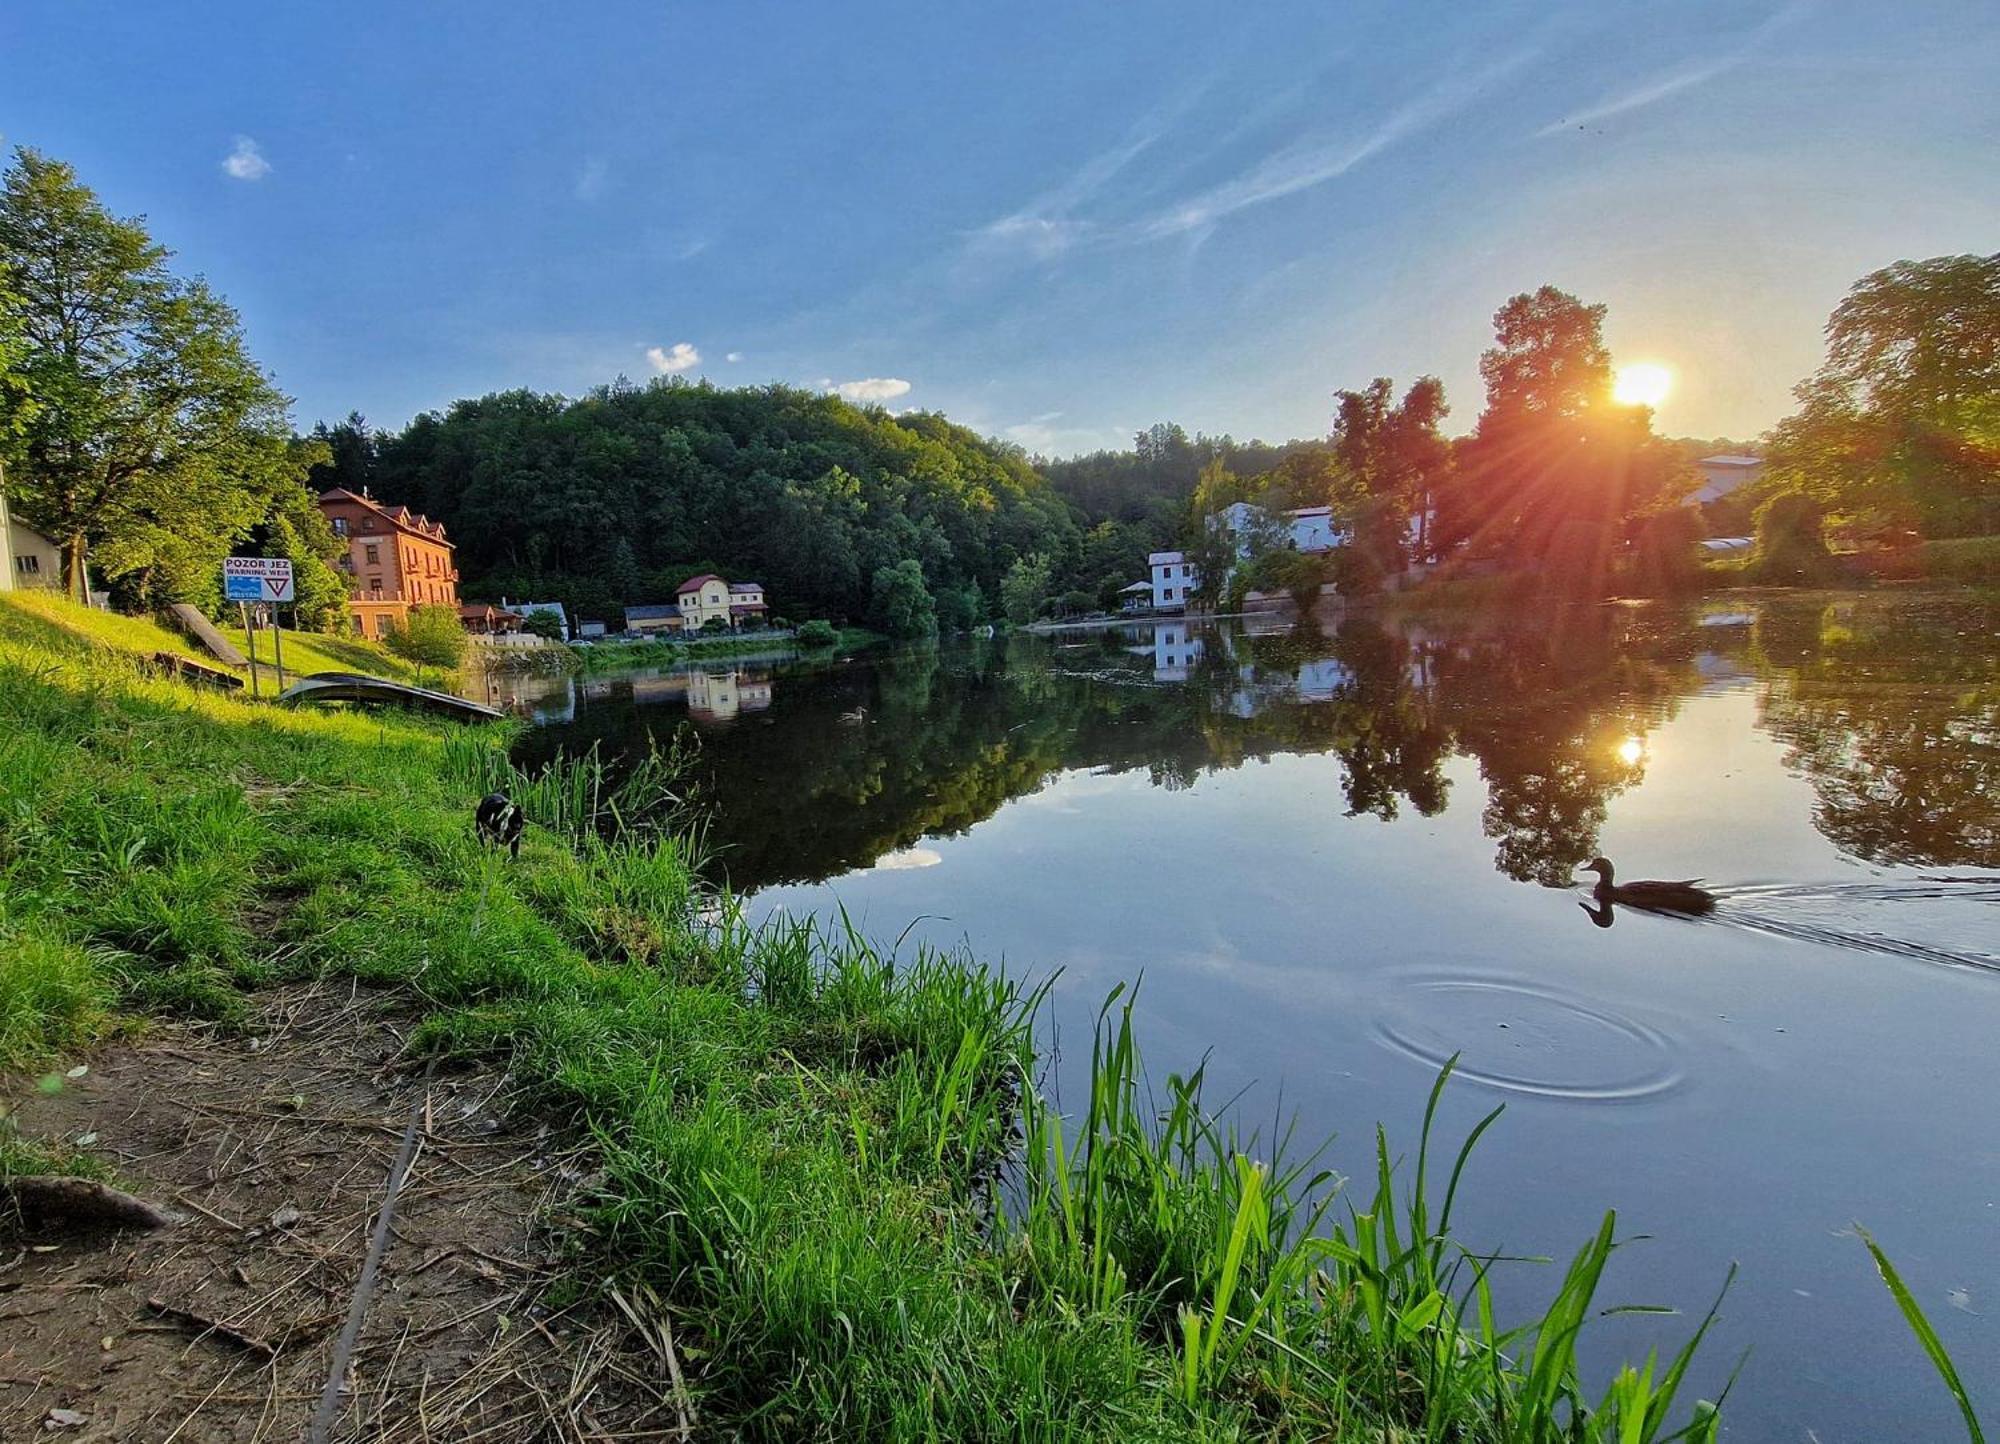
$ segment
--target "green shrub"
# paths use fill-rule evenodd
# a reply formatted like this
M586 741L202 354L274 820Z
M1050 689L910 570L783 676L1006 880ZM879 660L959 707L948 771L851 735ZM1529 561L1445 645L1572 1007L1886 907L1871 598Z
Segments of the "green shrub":
M801 645L811 647L828 647L834 645L839 635L831 623L822 619L813 619L804 623L797 629L796 638Z
M1919 549L1924 574L1934 579L2000 585L2000 535L1927 541Z
M391 628L385 640L389 648L397 654L420 664L449 669L456 668L463 660L468 647L467 633L455 609L441 604L416 606L405 621Z
M1838 570L1824 542L1823 513L1818 501L1801 491L1788 491L1773 496L1758 507L1755 516L1755 543L1748 572L1750 579L1764 584L1812 584L1830 580Z

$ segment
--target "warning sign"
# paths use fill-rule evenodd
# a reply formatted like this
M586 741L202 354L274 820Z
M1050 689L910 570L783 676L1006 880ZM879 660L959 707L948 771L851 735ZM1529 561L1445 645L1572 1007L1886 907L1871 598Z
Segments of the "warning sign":
M224 597L229 601L259 601L267 603L290 603L295 600L292 562L288 559L230 557L223 560Z

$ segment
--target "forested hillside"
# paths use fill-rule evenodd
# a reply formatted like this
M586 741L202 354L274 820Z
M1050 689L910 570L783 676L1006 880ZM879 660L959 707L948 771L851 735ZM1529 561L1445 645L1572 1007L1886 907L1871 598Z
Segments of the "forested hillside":
M1059 575L1069 572L1080 551L1081 528L1069 509L1024 457L932 414L892 415L784 385L724 391L704 384L665 381L601 388L577 400L516 390L458 403L442 415L425 414L399 434L370 434L358 417L322 432L334 458L315 478L321 485L364 486L445 522L459 550L463 595L555 598L614 623L622 604L665 601L688 574L710 568L764 582L779 615L866 619L876 604L879 572L914 560L946 626L989 615L1002 577L1018 558L1041 553Z

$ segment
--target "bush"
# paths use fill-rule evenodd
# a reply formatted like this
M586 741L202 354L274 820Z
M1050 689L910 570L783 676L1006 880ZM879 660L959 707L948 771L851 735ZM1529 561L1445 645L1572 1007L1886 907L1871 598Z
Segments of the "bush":
M1079 590L1073 590L1062 595L1058 601L1058 613L1072 616L1091 612L1097 608L1097 600L1090 592Z
M390 630L385 639L390 651L419 664L455 669L463 661L468 645L467 634L455 608L441 605L420 605L412 609L406 621Z
M525 615L521 624L522 630L532 635L553 641L563 640L563 626L560 617L552 611L538 610Z
M1752 580L1767 584L1810 584L1828 580L1838 571L1826 546L1823 533L1824 517L1819 503L1801 490L1776 494L1759 506L1755 514L1755 545L1747 572Z
M831 623L822 619L813 619L804 623L797 629L796 638L801 645L811 647L831 646L837 641L838 633Z
M1698 589L1703 575L1702 562L1697 546L1703 527L1701 514L1683 506L1659 513L1641 522L1632 541L1630 582L1634 589L1645 595L1664 596Z
M873 619L876 626L890 637L902 640L919 640L937 636L938 628L934 601L926 585L920 564L914 559L906 559L893 565L879 568L873 577Z
M1924 574L1934 579L2000 585L2000 535L1925 542L1919 550Z

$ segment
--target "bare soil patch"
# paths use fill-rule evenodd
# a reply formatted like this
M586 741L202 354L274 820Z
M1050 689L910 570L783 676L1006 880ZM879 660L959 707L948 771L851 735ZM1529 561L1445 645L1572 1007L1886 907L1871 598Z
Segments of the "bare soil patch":
M686 1392L673 1385L672 1333L662 1310L621 1296L618 1309L567 1302L577 1280L557 1266L556 1243L583 1161L560 1134L504 1112L505 1078L489 1072L428 1073L404 1054L409 1017L382 996L327 983L263 994L259 1025L249 1036L172 1023L90 1058L87 1073L49 1094L18 1078L3 1089L24 1137L82 1145L112 1168L118 1185L181 1216L161 1231L72 1227L0 1208L0 1441L299 1441L326 1384L400 1144L415 1116L418 1140L348 1374L334 1440L496 1441L689 1438Z

